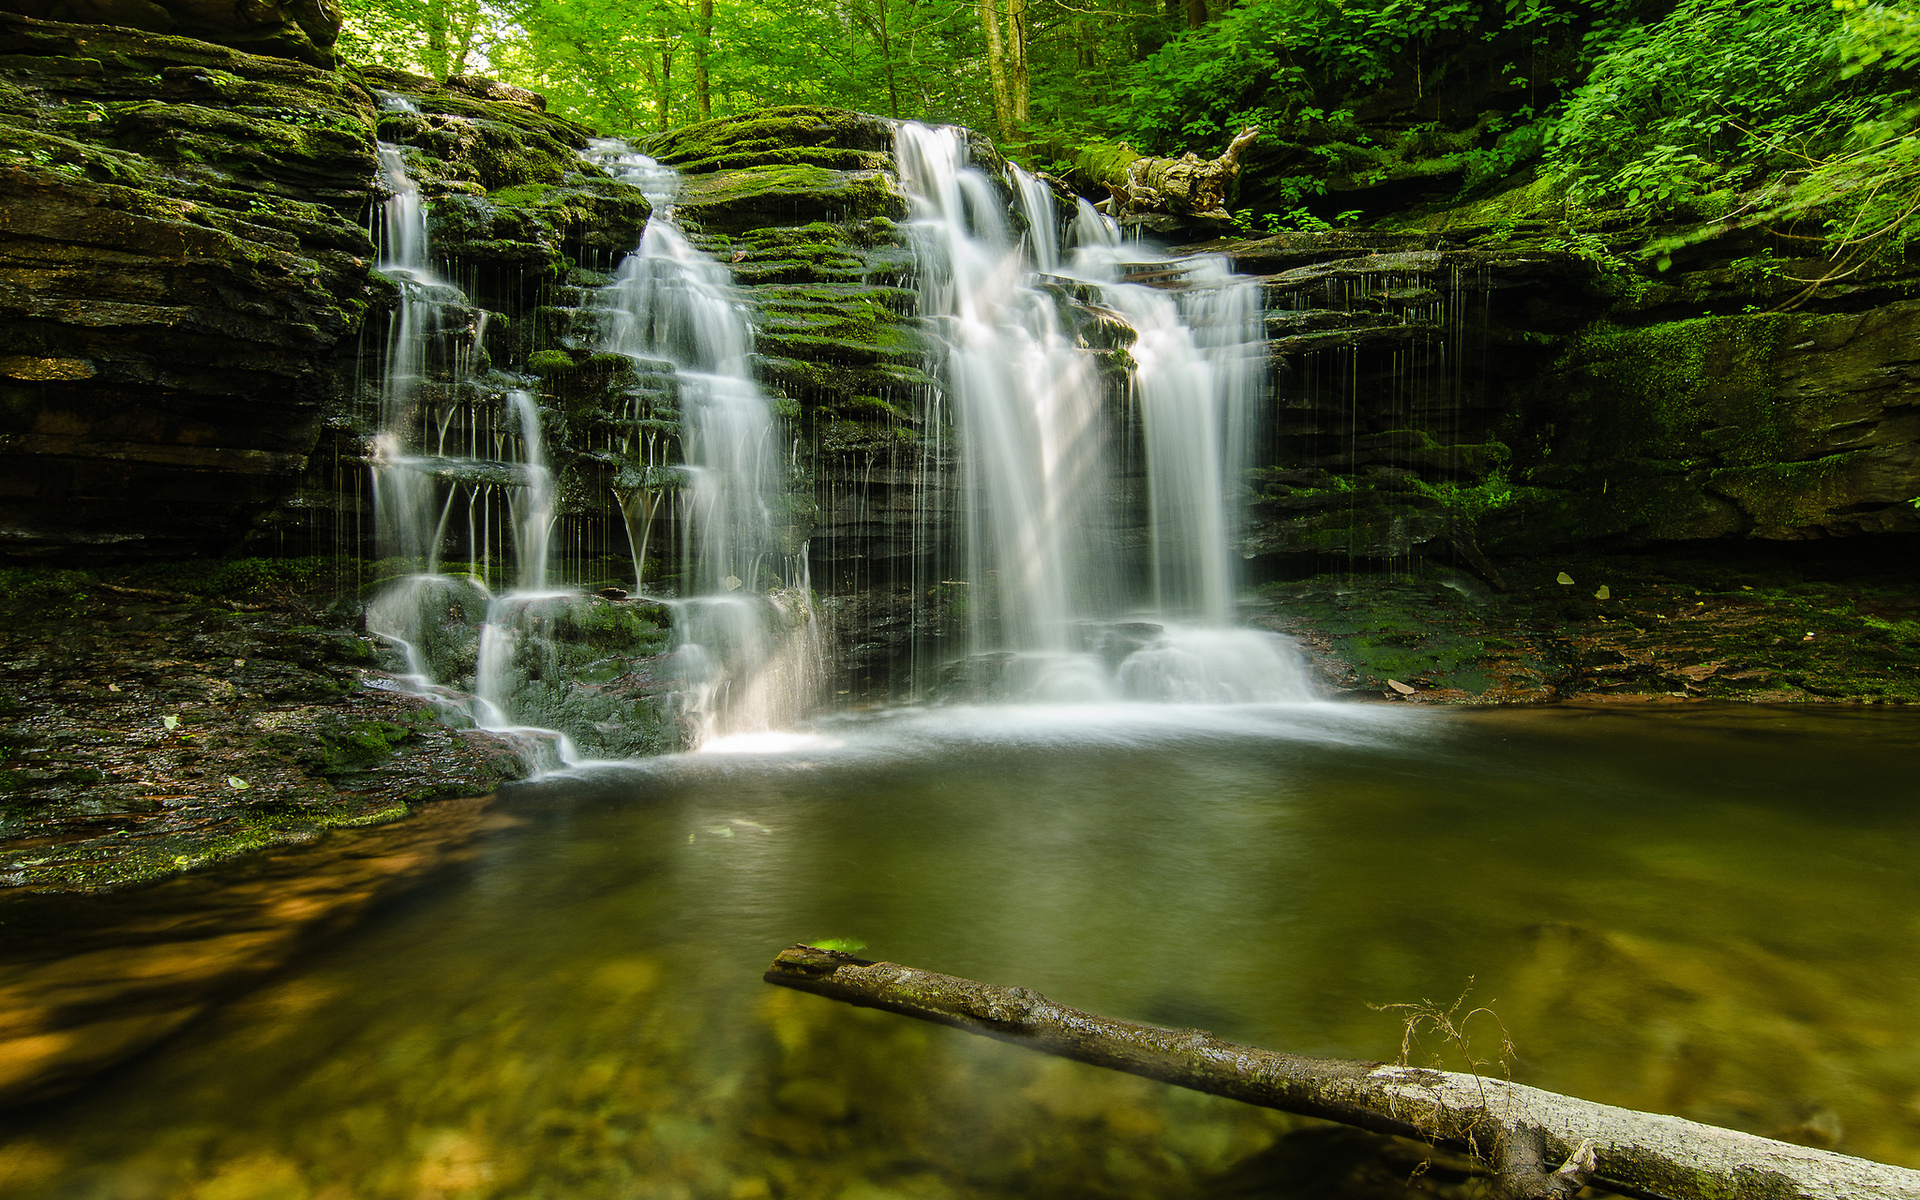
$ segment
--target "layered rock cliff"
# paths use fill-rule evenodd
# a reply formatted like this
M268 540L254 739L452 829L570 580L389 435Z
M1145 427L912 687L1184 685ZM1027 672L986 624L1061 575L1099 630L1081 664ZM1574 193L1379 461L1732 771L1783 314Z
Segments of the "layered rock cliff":
M607 285L649 218L642 194L580 157L591 132L550 113L535 94L488 81L323 68L324 30L308 51L225 31L220 37L292 56L264 57L181 37L5 17L15 52L0 65L7 208L0 239L0 371L8 403L0 419L0 524L12 554L312 553L336 559L357 586L409 565L376 566L369 465L396 290L378 269L376 142L391 144L428 205L433 269L462 295L435 332L423 396L442 439L503 453L520 431L509 391L533 394L559 479L556 539L568 574L588 583L671 588L676 519L656 472L679 456L672 382L640 360L606 353ZM1497 591L1515 558L1700 542L1711 546L1898 535L1920 529L1912 268L1892 260L1807 298L1796 281L1816 267L1742 238L1697 241L1663 272L1621 250L1623 235L1560 228L1483 203L1447 209L1371 233L1330 232L1208 243L1265 281L1271 369L1242 555L1253 582L1414 569L1463 570ZM675 216L695 244L729 267L754 318L758 381L788 419L784 549L808 556L852 675L876 687L913 641L941 634L954 597L905 589L965 513L932 383L938 346L922 323L889 122L859 114L796 106L674 130L636 147L680 171ZM1072 318L1123 403L1128 331L1089 309ZM477 495L513 485L513 464L499 460L458 481ZM660 514L647 565L631 562L639 512ZM499 549L456 533L449 558L473 565ZM1143 538L1117 527L1115 555L1138 557ZM992 147L975 138L975 160L997 167Z

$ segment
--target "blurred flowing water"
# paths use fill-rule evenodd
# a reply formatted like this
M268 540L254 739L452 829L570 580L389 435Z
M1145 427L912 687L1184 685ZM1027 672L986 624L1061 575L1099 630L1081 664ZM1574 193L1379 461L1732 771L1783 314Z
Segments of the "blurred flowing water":
M0 1192L10 1197L914 1197L1219 1195L1230 1170L1292 1126L1288 1119L763 985L759 972L793 940L854 939L872 956L1033 989L1083 1008L1311 1054L1391 1059L1401 1044L1401 1015L1369 1006L1427 1000L1493 1008L1468 1026L1472 1054L1491 1061L1509 1035L1514 1079L1599 1100L1807 1140L1920 1166L1920 874L1911 774L1920 728L1913 714L1726 709L1423 712L1389 705L1112 705L898 710L713 741L703 752L557 776L503 793L477 854L142 1061L17 1123L0 1145Z

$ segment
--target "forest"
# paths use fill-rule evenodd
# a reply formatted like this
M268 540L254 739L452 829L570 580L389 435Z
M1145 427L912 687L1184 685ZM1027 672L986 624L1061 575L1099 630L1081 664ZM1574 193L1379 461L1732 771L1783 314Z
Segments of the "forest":
M1920 809L1920 8L1894 0L4 0L0 0L0 1197L40 1200L1920 1200Z
M1328 177L1444 178L1457 201L1510 185L1521 172L1576 226L1587 212L1631 222L1738 222L1757 227L1816 219L1840 274L1866 254L1901 251L1920 200L1919 16L1910 6L1854 0L1685 0L1681 3L1429 0L1310 0L1081 4L1033 0L754 5L625 3L617 0L492 5L473 0L348 0L341 49L349 58L415 69L431 76L488 73L540 92L558 110L610 134L639 134L778 104L827 104L899 118L990 129L1004 152L1036 169L1066 172L1087 149L1122 141L1143 154L1216 153L1245 125L1268 131L1257 152L1258 193L1244 210L1249 230L1309 229L1381 215L1331 196Z

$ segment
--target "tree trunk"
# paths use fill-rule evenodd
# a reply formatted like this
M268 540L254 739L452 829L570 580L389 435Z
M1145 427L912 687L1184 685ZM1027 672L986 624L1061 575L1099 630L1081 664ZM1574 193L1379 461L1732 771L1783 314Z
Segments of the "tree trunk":
M1008 59L1008 88L1011 113L1016 126L1026 125L1030 117L1030 99L1031 93L1028 54L1029 35L1028 18L1029 0L1004 0L1006 5L1007 27L1004 41Z
M890 113L893 118L898 119L900 114L894 62L891 47L888 22L888 0L877 0L877 18L878 42L885 66Z
M998 136L1004 140L1011 136L1013 125L1013 113L1007 55L1001 23L1000 0L980 0L981 21L986 44L989 74L993 98Z
M425 13L426 35L426 61L431 75L438 81L444 81L449 75L447 0L430 0Z
M1248 127L1235 136L1221 157L1207 162L1190 152L1178 159L1142 156L1121 145L1084 148L1075 154L1075 167L1109 190L1110 200L1102 203L1109 215L1119 218L1130 214L1161 213L1231 220L1225 206L1226 190L1239 171L1239 156L1246 145L1259 133L1257 127Z
M661 132L670 128L670 116L673 51L667 35L663 35L661 48L656 111L657 127Z
M1626 1110L1480 1076L1370 1062L1307 1058L1226 1042L1200 1030L1171 1030L1093 1015L1057 1004L1025 988L997 986L796 944L780 953L765 976L768 982L990 1036L1037 1050L1263 1106L1463 1149L1493 1164L1506 1194L1519 1200L1567 1200L1589 1181L1603 1187L1686 1200L1719 1200L1731 1196L1807 1200L1920 1200L1920 1172L1659 1115Z
M699 0L694 46L694 86L699 119L704 120L711 118L710 83L708 59L714 22L714 0Z
M472 0L460 28L457 40L457 47L452 53L443 79L464 74L472 51L482 13L481 4L476 0Z

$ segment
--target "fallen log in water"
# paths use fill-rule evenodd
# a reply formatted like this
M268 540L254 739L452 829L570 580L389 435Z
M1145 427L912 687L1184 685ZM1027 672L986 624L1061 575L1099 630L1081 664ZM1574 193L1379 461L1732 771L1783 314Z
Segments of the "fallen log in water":
M1920 1172L1661 1115L1622 1109L1481 1076L1372 1062L1309 1058L1226 1042L1200 1030L1172 1030L1089 1014L1048 1000L1025 988L998 986L798 944L780 953L764 977L771 983L964 1029L1049 1053L1267 1107L1463 1149L1493 1164L1507 1194L1520 1200L1565 1200L1589 1182L1626 1193L1694 1200L1920 1200Z

